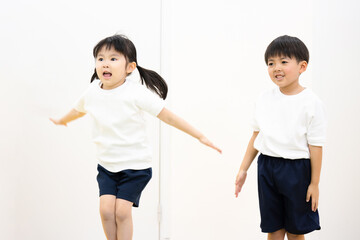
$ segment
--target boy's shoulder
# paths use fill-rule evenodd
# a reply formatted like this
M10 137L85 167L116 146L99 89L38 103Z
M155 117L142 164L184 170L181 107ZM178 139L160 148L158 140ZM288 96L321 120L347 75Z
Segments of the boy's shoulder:
M311 89L307 88L303 91L305 91L303 97L305 99L312 103L316 104L320 104L322 105L323 103L319 96Z

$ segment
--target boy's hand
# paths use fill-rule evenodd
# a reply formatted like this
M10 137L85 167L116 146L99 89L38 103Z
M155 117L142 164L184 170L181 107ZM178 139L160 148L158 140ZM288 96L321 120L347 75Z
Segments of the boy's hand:
M240 170L238 174L237 175L235 183L235 196L238 197L238 195L240 192L246 179L247 173L246 171Z
M214 149L220 153L222 153L222 150L215 146L211 141L206 138L206 137L203 136L199 138L199 141L203 144Z
M49 118L51 122L52 121L54 124L58 125L62 125L66 126L68 125L60 120L56 120L56 119Z
M311 197L312 203L311 202L312 210L312 211L316 211L318 207L319 195L319 188L317 184L313 184L311 183L308 188L306 199L307 202L309 202Z

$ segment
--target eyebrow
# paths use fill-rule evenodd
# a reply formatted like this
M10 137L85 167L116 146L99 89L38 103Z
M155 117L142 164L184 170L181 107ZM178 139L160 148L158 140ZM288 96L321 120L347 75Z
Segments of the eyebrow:
M280 58L280 60L286 59L290 59L287 57L284 57ZM271 58L269 59L267 60L269 61L273 61L275 60Z
M111 57L115 56L119 57L121 55L117 53L114 53L109 56ZM101 57L99 56L104 57L104 55L102 54L98 54L97 57Z

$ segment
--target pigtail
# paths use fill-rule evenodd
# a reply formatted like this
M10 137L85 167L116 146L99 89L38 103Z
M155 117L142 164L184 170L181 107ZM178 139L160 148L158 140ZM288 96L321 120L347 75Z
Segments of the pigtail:
M144 84L145 82L146 87L153 91L157 94L163 99L165 100L167 96L168 89L167 85L165 81L159 74L154 71L143 68L137 65L137 68L139 72L141 80L141 83Z
M96 69L95 68L93 75L92 75L90 83L92 83L95 79L99 79L98 75L97 77Z

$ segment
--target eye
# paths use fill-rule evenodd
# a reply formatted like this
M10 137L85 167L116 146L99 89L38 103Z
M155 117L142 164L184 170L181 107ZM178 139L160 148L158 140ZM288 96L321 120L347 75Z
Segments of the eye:
M115 58L111 58L111 61L117 61L117 59Z
M289 63L286 61L282 61L282 65L283 64Z
M268 66L273 66L273 63L268 63Z
M98 61L103 61L103 58L98 58Z

